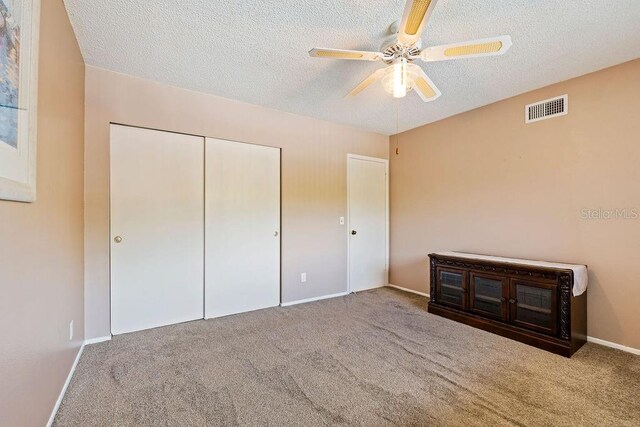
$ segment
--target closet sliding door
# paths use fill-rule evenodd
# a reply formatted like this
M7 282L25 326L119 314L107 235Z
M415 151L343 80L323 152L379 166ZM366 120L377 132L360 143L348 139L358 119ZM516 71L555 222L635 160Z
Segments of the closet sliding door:
M204 220L204 138L125 126L111 125L110 220L111 224L111 328L114 335L203 318Z
M206 138L205 222L205 318L211 318L276 306L280 304L280 150L277 148Z

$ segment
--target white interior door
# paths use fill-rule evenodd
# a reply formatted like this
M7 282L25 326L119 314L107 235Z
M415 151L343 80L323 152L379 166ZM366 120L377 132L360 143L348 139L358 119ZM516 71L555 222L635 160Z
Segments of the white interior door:
M205 318L211 318L275 306L280 303L280 149L208 138L206 142L206 174L205 217L206 228L205 259Z
M388 207L387 160L349 156L348 161L349 233L349 286L351 292L386 286L388 279L387 267L388 259Z
M203 318L204 179L204 138L130 127L111 125L111 132L111 325L113 335Z

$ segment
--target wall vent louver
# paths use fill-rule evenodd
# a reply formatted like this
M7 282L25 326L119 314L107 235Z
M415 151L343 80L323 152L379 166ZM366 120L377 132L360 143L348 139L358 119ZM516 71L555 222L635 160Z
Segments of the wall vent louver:
M539 121L568 114L568 95L565 95L526 105L525 110L525 123L530 123Z

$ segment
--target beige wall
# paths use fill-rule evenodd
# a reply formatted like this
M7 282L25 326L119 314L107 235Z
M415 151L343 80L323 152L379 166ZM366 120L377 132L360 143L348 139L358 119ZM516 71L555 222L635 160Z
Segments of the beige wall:
M61 0L42 0L39 84L37 185L37 202L28 204L0 200L0 426L42 426L47 422L83 339L83 174L84 64ZM70 342L68 324L74 320L75 338Z
M588 294L589 336L640 349L640 282L638 271L640 264L640 219L587 220L582 218L582 209L640 208L640 60L631 62L515 97L392 137L390 146L391 204L391 283L428 293L427 254L434 251L458 250L488 254L589 264L590 284ZM569 116L524 125L524 105L565 93L569 94ZM400 155L395 156L395 145L399 139Z
M110 333L109 292L109 123L113 122L273 146L282 148L282 299L286 302L347 291L347 235L345 226L339 226L339 216L346 216L346 154L351 153L388 158L388 137L343 126L169 86L87 66L86 98L85 253L86 258L85 291L86 330L88 338L105 336ZM301 284L299 280L301 272L307 272L307 283Z

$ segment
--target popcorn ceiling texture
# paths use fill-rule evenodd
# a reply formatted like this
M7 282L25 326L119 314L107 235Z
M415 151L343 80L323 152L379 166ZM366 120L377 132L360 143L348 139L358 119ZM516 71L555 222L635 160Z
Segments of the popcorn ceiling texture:
M505 56L425 64L418 62L444 94L434 102L425 104L413 92L399 102L387 95L379 84L370 87L356 98L348 99L343 96L383 63L378 63L311 58L306 53L313 47L378 50L390 24L401 17L405 0L269 0L212 1L208 0L64 0L86 62L91 65L172 85L387 134L410 129L535 89L640 57L640 1L552 0L528 1L498 0L440 0L423 35L423 46L429 46L506 34L512 35L514 45ZM396 123L396 111L400 113L399 129Z

